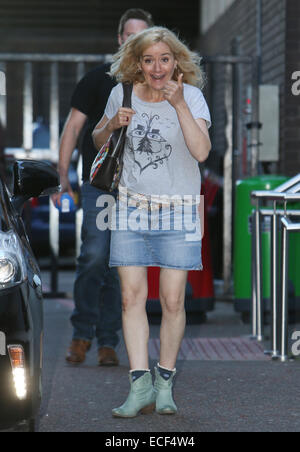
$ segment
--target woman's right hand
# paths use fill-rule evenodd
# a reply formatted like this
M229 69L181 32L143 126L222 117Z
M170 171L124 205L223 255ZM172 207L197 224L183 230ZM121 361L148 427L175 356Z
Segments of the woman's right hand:
M122 127L127 126L131 123L132 118L135 113L134 109L121 107L118 111L116 115L110 120L109 128L110 128L112 132Z
M121 107L113 118L109 120L105 114L97 125L92 134L93 141L96 148L100 150L102 146L106 143L110 136L115 130L119 129L124 126L128 126L131 122L132 118L135 113L134 109Z

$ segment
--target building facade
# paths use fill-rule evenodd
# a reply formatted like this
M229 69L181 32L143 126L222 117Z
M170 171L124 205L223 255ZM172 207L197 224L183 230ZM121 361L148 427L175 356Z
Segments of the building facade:
M153 0L149 2L144 0L1 0L0 5L0 53L79 54L113 54L117 49L117 32L119 19L127 8L143 8L151 12L156 24L166 26L179 33L186 41L192 45L199 33L199 0L190 0L186 3L178 3L174 7L174 1L168 0ZM7 146L12 147L18 147L22 145L22 118L24 73L23 64L11 63L6 66L7 94ZM41 117L48 123L49 119L49 64L34 64L33 72L34 94L34 118ZM71 64L60 64L59 73L60 78L59 95L61 124L66 118L70 105L70 99L77 82L76 71ZM85 70L91 69L96 64L87 64Z
M129 7L142 7L151 11L157 24L166 26L176 31L193 47L205 56L238 54L252 56L261 51L260 83L277 86L279 90L279 144L279 162L264 163L261 170L291 175L300 170L300 95L298 85L300 75L300 0L192 0L176 5L170 0L137 1L117 0L28 0L0 0L0 53L83 53L102 54L113 53L117 47L116 34L119 17ZM210 103L214 125L212 131L214 153L209 163L217 173L222 174L223 157L226 150L224 102L224 65L214 65L213 69L207 66L207 79L206 94ZM22 144L22 113L23 97L23 64L13 63L6 67L7 93L7 144L13 148ZM49 68L46 63L34 68L34 117L43 116L47 122L49 96ZM69 107L69 101L77 80L71 65L60 65L60 111L61 123L65 120ZM246 104L247 88L251 82L251 67L244 65L240 67L242 93L240 111L242 116Z
M239 54L244 55L261 54L261 62L259 74L260 83L264 85L271 85L279 87L279 161L268 165L264 164L262 170L292 175L300 171L300 92L298 81L300 77L300 2L296 0L202 0L200 10L201 32L198 43L201 54L206 55L231 54L234 40L239 42ZM216 107L213 113L216 124L214 131L215 150L221 157L224 150L224 142L221 137L224 126L224 115L221 108ZM251 67L243 67L244 97L242 101L245 107L247 94L246 88L251 79ZM268 102L268 99L261 99L261 102Z

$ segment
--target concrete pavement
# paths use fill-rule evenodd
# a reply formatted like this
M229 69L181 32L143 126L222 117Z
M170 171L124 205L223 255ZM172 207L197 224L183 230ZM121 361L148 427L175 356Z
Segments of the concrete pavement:
M120 366L116 368L101 368L97 366L97 351L94 345L88 356L86 363L78 367L69 366L65 361L65 353L71 337L71 330L69 319L72 308L72 300L55 300L47 299L45 303L44 386L44 397L41 411L40 432L255 432L279 432L300 431L299 402L300 390L299 386L300 370L299 361L285 363L273 362L263 356L262 348L248 347L249 325L243 325L238 315L234 312L231 304L217 303L215 311L208 314L208 322L204 325L189 325L186 332L185 347L178 362L178 374L175 387L175 399L179 408L178 415L169 417L156 414L144 416L129 420L115 419L111 417L111 408L119 405L124 402L129 390L128 375L128 361L123 341L119 347ZM152 369L156 363L155 353L159 327L152 324L150 349ZM210 353L203 354L203 344L211 345ZM235 354L233 350L238 350L240 354ZM227 341L232 337L236 341Z

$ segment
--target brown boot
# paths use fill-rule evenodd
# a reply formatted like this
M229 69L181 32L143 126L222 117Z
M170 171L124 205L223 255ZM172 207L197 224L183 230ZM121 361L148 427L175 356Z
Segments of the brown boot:
M74 339L71 344L70 348L68 349L68 353L66 357L66 361L70 363L77 364L83 363L85 361L86 357L86 353L90 350L91 346L91 342L86 340Z
M119 361L116 353L114 349L109 347L101 347L98 351L99 366L117 366L119 365Z

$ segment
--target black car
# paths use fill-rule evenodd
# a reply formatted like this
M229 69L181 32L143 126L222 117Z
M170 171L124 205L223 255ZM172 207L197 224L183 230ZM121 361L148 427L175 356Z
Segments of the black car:
M21 216L24 203L31 198L58 192L59 178L57 173L49 163L26 160L16 162L14 166L14 190L13 197L0 177L0 429L9 429L21 423L30 431L35 431L35 422L40 405L42 385L41 381L42 359L43 324L43 305L41 277L39 267L31 249Z

